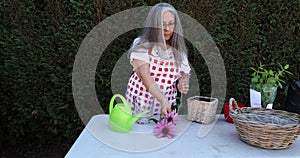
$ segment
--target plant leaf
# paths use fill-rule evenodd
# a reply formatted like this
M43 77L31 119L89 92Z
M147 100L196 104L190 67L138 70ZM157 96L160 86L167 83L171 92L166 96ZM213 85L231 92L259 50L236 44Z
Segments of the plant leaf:
M288 69L289 68L289 64L286 64L284 67L284 69Z
M251 80L252 83L254 84L258 82L258 78L257 77L253 77Z

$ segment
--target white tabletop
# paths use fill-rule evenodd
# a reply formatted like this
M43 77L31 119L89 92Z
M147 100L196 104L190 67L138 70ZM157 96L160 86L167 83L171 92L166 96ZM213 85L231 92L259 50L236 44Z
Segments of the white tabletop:
M200 157L300 157L300 139L298 138L294 144L290 148L282 150L271 150L263 149L251 146L241 141L238 136L234 124L227 123L224 119L223 115L216 115L216 121L208 125L201 124L187 121L185 116L180 116L180 122L184 122L178 131L178 136L172 139L164 138L157 138L152 134L151 129L148 133L149 128L153 128L155 125L150 125L142 127L142 125L134 125L132 130L136 132L126 133L118 133L110 131L108 125L108 115L97 115L92 118L66 155L67 158L77 158L118 157L124 158L129 157L145 158L164 157L180 158L183 157L187 158ZM147 145L148 151L142 149L142 145ZM136 138L131 137L136 135ZM129 146L123 146L127 144ZM154 148L155 145L158 148ZM134 149L138 149L135 152Z

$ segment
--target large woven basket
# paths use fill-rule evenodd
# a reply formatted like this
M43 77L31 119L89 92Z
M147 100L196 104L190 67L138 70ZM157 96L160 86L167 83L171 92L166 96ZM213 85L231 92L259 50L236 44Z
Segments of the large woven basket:
M214 121L218 104L218 99L214 98L207 97L201 96L195 96L187 99L187 104L188 110L187 115L187 119L193 121L198 122L204 124L208 124Z
M300 133L300 115L295 113L286 112L286 111L270 109L245 107L241 108L238 107L236 102L232 97L230 100L230 115L233 120L239 136L241 140L251 145L262 148L267 149L284 149L290 147L295 141ZM236 108L234 111L233 108L234 105Z

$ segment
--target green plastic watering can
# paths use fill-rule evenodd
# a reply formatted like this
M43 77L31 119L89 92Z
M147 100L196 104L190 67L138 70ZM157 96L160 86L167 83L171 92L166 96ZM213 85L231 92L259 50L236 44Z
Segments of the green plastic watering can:
M109 125L111 130L117 132L130 132L133 125L140 117L149 112L148 110L136 115L134 118L132 115L132 111L130 106L123 96L119 94L115 94L111 99L110 101L109 112L110 116L109 121ZM122 103L118 103L115 105L114 106L114 101L116 97L119 97L122 101Z

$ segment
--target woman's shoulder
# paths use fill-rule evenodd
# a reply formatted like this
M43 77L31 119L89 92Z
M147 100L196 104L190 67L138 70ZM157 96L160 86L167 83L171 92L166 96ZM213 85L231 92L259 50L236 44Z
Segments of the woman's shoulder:
M140 43L141 39L142 38L138 37L134 39L133 44L134 45L138 45L136 44Z
M133 42L133 45L148 45L149 43L150 42L146 39L140 36L136 38L135 38Z
M131 47L132 50L144 50L146 52L151 48L151 44L144 39L140 37L136 37L138 38L135 38Z

